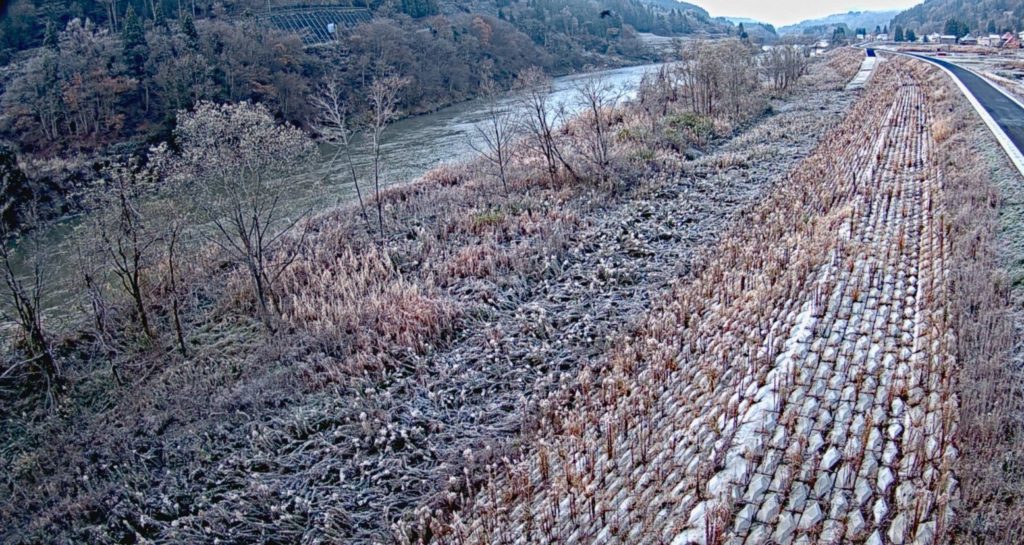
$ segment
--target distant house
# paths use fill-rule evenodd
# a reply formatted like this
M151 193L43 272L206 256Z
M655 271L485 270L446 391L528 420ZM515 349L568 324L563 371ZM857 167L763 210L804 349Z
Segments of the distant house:
M884 42L889 40L889 39L888 35L884 33L881 33L876 35L876 41L880 41Z
M926 36L925 36L930 43L941 43L941 41L942 35L941 35L937 33L933 33Z
M979 39L968 35L959 39L958 43L962 45L979 45Z
M955 35L941 35L937 41L937 43L944 44L952 45L957 43L958 39Z
M1007 49L1021 49L1021 41L1015 34L1007 32L1002 38L1001 47Z

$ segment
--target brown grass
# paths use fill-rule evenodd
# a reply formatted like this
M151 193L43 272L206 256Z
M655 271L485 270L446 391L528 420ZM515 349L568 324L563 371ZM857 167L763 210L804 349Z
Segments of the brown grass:
M1001 192L1021 184L1021 179L998 150L995 140L945 76L936 72L930 79L934 110L953 112L934 127L946 183L944 205L950 213L947 223L952 275L951 306L959 373L956 384L959 406L954 425L960 452L956 467L961 489L960 510L952 538L956 544L1018 544L1024 542L1024 368L1019 340L1024 321L1024 308L1020 307L1022 285L1011 285L1006 269L1023 256L1006 254L1006 248L1019 252L1019 217Z

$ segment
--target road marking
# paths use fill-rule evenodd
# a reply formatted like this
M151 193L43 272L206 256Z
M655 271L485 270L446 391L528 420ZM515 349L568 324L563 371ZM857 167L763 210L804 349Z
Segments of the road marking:
M937 67L947 74L960 89L993 134L1008 157L1020 174L1024 177L1024 156L1002 128L974 95L954 73L944 66L927 57L908 55L898 52L894 53L910 58L926 62ZM997 86L992 84L983 77L978 76L985 84L994 88L1005 95L1024 110L1024 106L1016 99ZM977 75L974 71L957 65L960 68Z

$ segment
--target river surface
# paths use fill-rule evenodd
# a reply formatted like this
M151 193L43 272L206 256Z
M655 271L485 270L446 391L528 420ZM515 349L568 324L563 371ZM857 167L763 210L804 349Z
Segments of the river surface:
M474 126L485 119L488 104L482 100L472 100L441 109L432 113L400 120L388 127L384 139L385 184L390 185L414 180L437 166L469 159L475 154L474 145L480 147L480 138ZM82 222L84 214L65 219L39 233L42 245L48 249L45 266L50 282L43 299L47 317L51 320L67 320L76 315L81 303L81 287L77 272L75 253L70 242L74 231ZM321 211L355 199L355 189L345 163L331 164L329 160L336 150L324 144L320 149L323 162L308 172L292 178L285 208L294 213L310 209ZM561 107L570 115L579 111L583 107L576 98L575 87L583 78L599 78L627 99L633 97L643 75L658 68L658 64L653 64L592 72L555 78L551 87L551 102L554 107ZM367 176L371 163L369 151L357 138L352 148L353 159L361 176L360 184L365 196L372 188L372 180ZM15 248L15 261L20 273L28 272L22 248ZM500 99L504 106L513 107L516 97L511 92ZM184 208L191 205L188 194L176 198Z

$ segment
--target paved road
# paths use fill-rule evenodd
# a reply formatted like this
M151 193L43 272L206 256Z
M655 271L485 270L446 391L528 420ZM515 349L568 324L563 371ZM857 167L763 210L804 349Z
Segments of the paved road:
M945 60L922 55L911 55L937 64L949 70L960 80L977 99L1004 131L1017 148L1024 154L1024 110L1015 102L996 89L987 81L972 72Z

